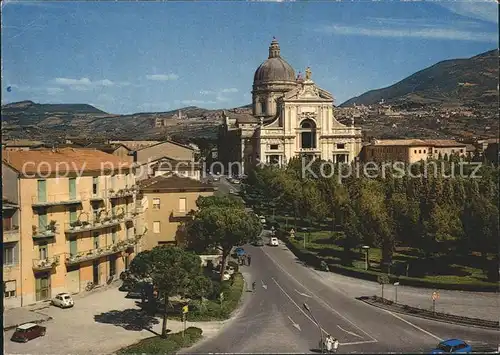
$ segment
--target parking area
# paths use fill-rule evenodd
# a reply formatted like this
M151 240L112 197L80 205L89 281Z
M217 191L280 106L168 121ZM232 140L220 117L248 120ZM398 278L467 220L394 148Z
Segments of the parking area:
M67 309L60 309L52 306L38 311L51 317L53 319L41 324L47 327L46 335L32 340L26 343L17 343L10 341L14 329L4 332L4 353L9 354L39 354L43 353L58 354L109 354L121 348L134 343L141 339L153 336L161 332L161 319L146 315L135 305L137 300L125 298L126 293L119 291L116 286L102 291L98 291L75 299L75 307ZM217 332L222 326L222 322L205 322L201 324L186 324L203 328L205 336L210 336ZM174 321L168 321L167 328L174 332L182 330L182 322Z

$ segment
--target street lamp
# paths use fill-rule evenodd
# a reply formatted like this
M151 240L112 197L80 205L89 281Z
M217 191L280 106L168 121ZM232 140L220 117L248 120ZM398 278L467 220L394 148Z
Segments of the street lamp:
M321 353L325 352L324 351L324 350L323 331L319 323L314 316L309 306L305 303L303 303L303 307L306 309L313 319L313 320L316 324L317 325L320 332L321 343L320 348L321 346Z
M370 246L365 245L361 247L365 252L365 270L368 270L369 266L369 252Z
M395 302L397 305L397 288L400 284L399 282L395 282L394 284L395 288Z
M304 249L306 249L306 235L307 229L305 226L303 229L302 227L303 235L303 239Z

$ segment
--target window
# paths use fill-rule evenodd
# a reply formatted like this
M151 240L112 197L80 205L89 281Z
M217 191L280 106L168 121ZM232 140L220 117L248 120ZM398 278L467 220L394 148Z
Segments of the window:
M111 201L111 208L112 216L115 216L116 214L116 205L115 201Z
M48 225L47 211L45 210L40 210L38 216L38 233L41 233L45 231Z
M69 219L70 223L76 222L77 220L77 208L75 207L70 207L69 210Z
M152 202L153 204L153 209L158 209L159 211L160 207L160 199L158 198L153 198Z
M277 144L271 144L270 147L271 150L275 150L279 149L279 145Z
M114 244L116 241L116 228L112 228L112 243Z
M93 187L92 189L93 195L98 195L98 188L99 178L97 177L93 177Z
M186 212L186 198L179 198L179 212Z
M17 264L18 260L18 243L16 242L14 243L4 243L3 260L3 265L10 265Z
M6 231L11 230L12 228L12 217L10 216L3 216L3 230Z
M115 189L116 175L112 175L110 178L111 181L110 182L111 189Z
M160 221L154 221L153 224L153 232L156 233L160 233Z
M424 155L426 152L426 150L423 150Z
M422 152L422 150L417 151L419 152L420 155Z
M110 277L115 275L116 273L116 256L113 256L113 255L109 257L109 275Z
M38 248L39 252L39 259L42 260L47 259L48 257L48 247L47 243L42 243L44 244L39 244Z
M93 234L93 243L94 249L98 249L99 247L99 234L98 232Z
M7 298L16 297L16 281L14 280L4 281L4 298Z
M338 143L337 145L337 149L345 149L345 144L343 143Z
M414 150L415 155L417 152L417 150Z
M453 148L451 151L452 154L456 152L455 151Z
M460 153L463 153L463 149L460 149Z

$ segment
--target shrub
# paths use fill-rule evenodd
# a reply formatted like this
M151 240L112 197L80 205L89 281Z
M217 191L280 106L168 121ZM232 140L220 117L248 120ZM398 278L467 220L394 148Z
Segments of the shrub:
M118 351L117 352L118 355L129 354L175 354L182 348L191 346L202 337L202 331L200 328L190 327L187 328L183 338L182 332L170 334L165 340L159 336L144 339L135 344L129 346Z

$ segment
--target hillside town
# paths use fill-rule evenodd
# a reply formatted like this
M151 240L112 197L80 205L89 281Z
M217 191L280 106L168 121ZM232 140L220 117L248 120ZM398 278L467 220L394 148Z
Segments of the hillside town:
M335 90L329 91L322 56L300 57L291 42L273 37L255 44L256 51L235 69L220 69L227 77L239 75L249 63L253 66L244 93L232 86L199 89L200 96L164 102L139 102L137 113L110 114L91 104L38 103L33 96L2 104L2 198L4 353L49 354L309 353L498 353L500 262L499 186L500 158L498 114L493 108L491 59L499 53L490 50L470 58L444 60L390 86L365 92L338 105ZM106 100L105 89L130 91L129 101L152 97L180 75L157 72L157 63L149 63L152 71L129 80L54 77L46 91L53 97L66 89L83 96L96 89L96 100ZM200 58L183 40L162 59L171 66L176 55L204 60L199 69L186 65L185 81L171 85L178 91L190 86L188 74L205 83L214 84L200 74L229 56L226 41L219 41L221 55ZM250 105L217 109L231 102L230 94L239 93ZM300 45L307 54L319 44L308 40ZM13 83L7 91L28 92L29 88ZM335 25L327 31L351 31ZM187 105L206 104L212 110ZM137 70L139 59L126 72ZM142 42L129 40L139 48Z

